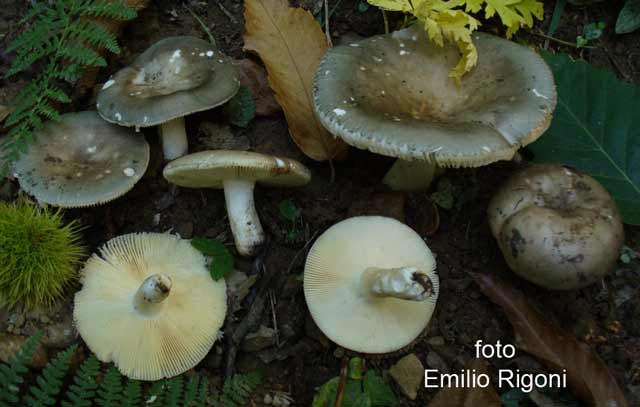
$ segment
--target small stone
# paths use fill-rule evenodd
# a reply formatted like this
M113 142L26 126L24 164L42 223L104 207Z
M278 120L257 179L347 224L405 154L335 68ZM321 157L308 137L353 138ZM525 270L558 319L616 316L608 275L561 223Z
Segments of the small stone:
M177 226L176 227L176 231L182 238L187 239L191 238L193 234L194 226L192 222L190 221L182 221L184 222L179 222Z
M7 334L0 333L0 361L7 363L10 357L16 354L22 347L29 337ZM47 364L48 360L46 349L40 344L39 344L29 365L31 368L41 369Z
M276 341L276 333L274 329L266 327L261 324L257 332L247 334L241 345L241 349L248 352L256 352L269 347L275 345Z
M443 337L441 336L437 336L433 337L429 337L427 340L427 344L431 346L443 346L445 343L445 341Z
M409 399L414 400L416 399L418 391L423 381L424 373L424 366L415 354L412 353L405 356L390 368L389 372L391 376L396 382L402 391Z
M449 367L445 361L438 353L432 351L427 354L426 362L429 367L436 369L441 373L449 374L450 370Z
M47 323L51 322L50 318L47 316L46 315L42 315L40 318L40 320L41 322L46 324Z
M270 394L266 394L264 397L263 401L264 403L269 405L272 404L273 400L272 396Z

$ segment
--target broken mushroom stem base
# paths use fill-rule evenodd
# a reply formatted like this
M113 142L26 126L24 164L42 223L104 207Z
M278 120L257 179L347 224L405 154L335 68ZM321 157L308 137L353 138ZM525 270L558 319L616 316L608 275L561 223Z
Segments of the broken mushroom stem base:
M225 180L223 183L226 205L230 224L236 247L240 255L245 256L249 256L253 255L258 247L263 244L265 237L258 215L255 208L253 193L255 182L251 180Z
M159 128L164 157L167 160L173 160L186 154L188 150L188 143L186 133L184 117L179 117L161 124Z
M144 314L150 314L157 310L160 305L169 295L172 285L172 281L170 277L162 274L155 274L147 278L143 282L136 292L134 299L134 303L135 309Z
M416 301L423 301L435 294L433 283L426 273L415 267L409 266L387 269L374 267L366 269L361 276L361 286L367 295L375 297L392 297L400 299Z

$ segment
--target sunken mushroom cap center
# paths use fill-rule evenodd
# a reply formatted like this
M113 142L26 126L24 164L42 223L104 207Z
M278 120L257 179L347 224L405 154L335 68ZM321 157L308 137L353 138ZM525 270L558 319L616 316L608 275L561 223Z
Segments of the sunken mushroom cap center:
M467 122L468 113L477 110L481 110L488 104L503 96L501 90L501 84L509 74L509 62L505 60L500 62L502 66L500 70L488 69L481 65L458 85L449 75L452 67L459 58L457 51L451 48L424 49L418 42L388 38L369 45L367 56L364 60L352 62L351 77L347 82L352 95L348 102L358 105L361 110L372 116L384 115L397 121L409 118L426 121Z

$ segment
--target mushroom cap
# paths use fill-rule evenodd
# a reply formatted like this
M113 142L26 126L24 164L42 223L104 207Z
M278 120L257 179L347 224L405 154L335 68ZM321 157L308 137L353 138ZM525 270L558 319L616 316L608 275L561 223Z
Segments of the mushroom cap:
M491 229L510 268L522 277L534 283L550 289L576 289L595 282L614 269L624 240L623 224L615 202L609 194L595 179L567 167L555 164L545 164L532 166L512 176L493 197L488 208L488 218Z
M479 57L477 66L463 78L460 85L448 75L459 59L459 52L455 44L448 43L441 47L428 39L424 30L417 25L391 34L376 36L357 42L332 48L323 58L316 74L314 86L314 109L319 119L328 130L351 145L377 153L409 160L433 160L440 167L476 167L500 160L510 159L520 147L535 141L549 126L556 103L556 92L552 73L542 58L532 50L505 39L479 32L472 33Z
M229 57L214 48L215 46L201 39L187 36L179 36L166 38L158 42L137 57L131 66L121 70L104 84L97 98L97 110L105 120L123 126L149 127L157 125L185 115L219 106L233 97L237 92L240 86L237 72Z
M292 159L244 151L220 150L198 152L181 157L171 162L164 168L163 175L170 182L183 187L200 188L223 188L223 180L234 179L240 179L251 180L272 186L302 186L308 183L311 177L310 171L301 163Z
M439 291L439 283L434 256L420 236L408 226L394 219L378 216L360 216L344 220L327 229L314 243L307 257L304 274L304 293L311 316L322 332L336 344L353 351L372 354L390 353L411 344L427 327L435 307ZM385 268L394 268L412 265L428 274L433 284L435 295L423 301L411 301L388 297L380 298L363 295L360 278L365 270L372 267Z
M84 207L105 203L124 195L140 180L146 170L150 155L149 146L145 139L133 131L105 122L94 110L61 115L60 121L49 121L36 133L34 142L29 149L14 165L14 170L24 191L34 196L37 200L59 207Z
M83 288L75 294L74 317L77 328L89 348L103 362L113 361L122 373L130 378L141 380L156 380L177 375L195 366L206 356L216 339L226 315L226 285L224 280L215 281L211 278L203 255L187 241L173 235L156 233L137 233L119 236L109 241L88 260L82 272ZM161 274L171 279L172 287L167 297L152 314L142 314L134 308L134 298L138 289L146 278L156 274Z

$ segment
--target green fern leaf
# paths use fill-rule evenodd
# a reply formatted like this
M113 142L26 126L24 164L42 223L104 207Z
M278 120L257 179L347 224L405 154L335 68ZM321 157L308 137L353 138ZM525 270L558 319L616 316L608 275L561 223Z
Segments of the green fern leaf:
M102 407L120 407L122 397L122 377L115 366L111 366L105 375L98 391L98 395L97 404Z
M51 87L45 91L45 95L49 98L62 103L69 103L72 101L69 97L65 92L58 88L54 87Z
M88 358L87 358L79 368L73 380L73 384L69 386L65 396L70 400L62 402L62 407L91 407L91 401L95 395L97 387L96 378L100 370L100 364L97 358L93 354Z
M122 407L136 407L140 406L141 396L141 386L140 381L134 380L128 380L122 397Z
M36 385L31 386L29 390L30 394L24 397L26 404L32 407L54 406L56 402L56 396L60 393L63 384L63 380L69 369L70 361L72 357L78 349L78 345L73 345L56 355L56 357L47 364L42 372L36 379Z
M22 375L28 371L27 365L32 359L43 334L42 332L38 332L27 340L18 352L9 358L8 364L0 364L0 403L4 404L4 402L11 403L18 403L18 394L20 390L20 386L24 381Z
M196 404L198 397L198 393L199 387L200 377L196 375L191 378L188 382L185 388L183 402L183 407L194 407L199 404Z
M107 65L106 60L102 57L95 51L91 49L79 46L67 46L59 49L58 51L61 56L73 62L83 65L88 66L92 66L103 67Z
M166 384L166 380L161 380L153 383L147 392L145 397L145 401L146 405L153 407L158 406L162 406L163 402Z
M104 48L115 54L120 54L120 49L118 45L116 36L97 23L89 20L84 20L79 22L71 27L74 37L87 42L98 48Z
M137 15L134 9L127 7L124 3L116 1L113 2L102 0L90 4L82 9L81 14L85 16L102 17L118 20L129 20L134 19Z
M209 389L209 382L207 378L206 377L202 377L200 381L198 395L197 399L195 404L198 406L205 405L205 403L207 403L210 394Z
M180 402L182 397L183 387L183 378L181 375L171 378L167 383L167 394L165 406L169 407L180 407Z
M253 372L246 374L238 374L231 377L224 382L222 395L220 397L223 407L237 407L245 405L252 393L262 380L262 376L260 372Z

